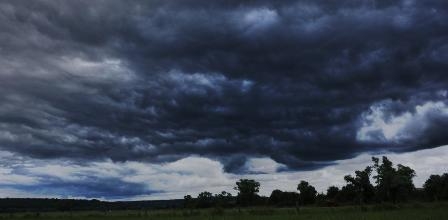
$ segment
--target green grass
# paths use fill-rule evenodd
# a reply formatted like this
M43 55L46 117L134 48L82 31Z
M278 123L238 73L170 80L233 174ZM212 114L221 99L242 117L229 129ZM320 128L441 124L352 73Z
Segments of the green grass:
M415 219L428 220L448 220L448 204L442 203L436 203L434 204L409 204L400 206L390 205L379 205L360 207L342 207L330 208L310 207L302 208L298 213L295 209L285 208L252 208L239 210L235 209L229 210L208 209L202 210L166 210L138 211L89 212L82 212L62 213L58 212L44 213L24 213L4 214L0 215L0 219L55 219L68 219L75 220L88 219L92 220L107 219L114 219L119 220L123 219L136 220L141 220L145 219L152 220L188 219L195 220L288 220L292 219L321 220L375 220L379 219L402 220L411 220Z

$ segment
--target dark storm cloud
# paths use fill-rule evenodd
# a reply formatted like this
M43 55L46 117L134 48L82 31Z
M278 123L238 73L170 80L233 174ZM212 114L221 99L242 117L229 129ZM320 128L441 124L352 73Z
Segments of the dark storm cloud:
M2 149L40 158L71 158L78 161L108 158L121 161L142 160L153 162L172 161L192 154L219 159L228 171L242 171L247 157L270 157L292 169L312 169L330 164L335 160L351 157L362 152L381 150L406 151L448 144L447 134L442 128L447 126L446 87L448 80L448 2L441 0L415 1L410 0L394 1L317 1L35 1L12 1L0 3L0 66L0 130L0 145ZM411 122L399 128L415 138L388 137L369 117L373 107L381 104L385 122L408 112L426 126L421 129L414 129ZM420 115L417 108L430 102L439 104L427 105L431 109Z

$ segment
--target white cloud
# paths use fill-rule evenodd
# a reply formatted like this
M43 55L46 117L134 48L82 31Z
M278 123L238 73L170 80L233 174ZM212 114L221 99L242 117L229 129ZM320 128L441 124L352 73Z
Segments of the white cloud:
M246 164L246 168L249 172L260 173L275 173L281 168L285 167L285 165L281 164L280 164L269 158L253 158L248 160Z
M254 8L256 9L238 11L235 15L234 21L237 27L241 30L243 34L250 36L254 33L259 32L265 30L274 25L279 21L279 16L276 10L267 8Z
M365 113L362 117L362 125L357 134L357 139L361 141L369 141L380 142L389 141L400 142L417 138L425 132L431 126L431 121L435 118L448 118L448 107L445 103L440 101L436 102L429 101L421 105L416 105L412 111L408 111L397 115L389 115L387 102L374 105L371 107L369 112Z
M244 17L244 22L249 25L255 25L259 27L268 26L274 24L278 19L278 15L276 11L271 9L265 8L261 8L257 9L251 10L246 13Z
M0 159L10 158L8 165L0 163L0 191L4 195L12 197L27 197L31 195L25 191L11 187L11 183L18 186L22 185L31 186L46 182L50 178L56 178L65 183L84 181L88 181L90 176L106 180L113 178L117 178L124 182L143 184L150 190L160 192L149 195L144 195L128 198L129 199L168 199L181 198L188 193L195 196L200 192L207 191L218 193L224 190L234 193L233 187L236 181L241 178L253 178L261 183L260 194L268 196L275 189L295 191L299 181L305 180L314 185L319 192L324 192L329 185L343 186L345 183L342 177L371 164L371 154L362 154L352 159L336 161L335 165L312 171L277 172L277 168L284 166L268 158L251 158L246 165L248 170L254 172L260 172L264 174L250 174L242 175L225 173L222 164L210 159L193 156L169 163L161 164L153 164L141 162L115 162L111 161L95 162L82 165L56 160L43 160L23 158L7 152L0 152ZM417 187L421 187L430 174L439 174L447 172L448 162L443 158L448 158L448 145L438 148L400 154L391 153L384 154L396 164L400 163L415 169L417 176L414 181ZM47 196L55 197L59 195L49 195L33 194L32 197L42 197ZM83 195L72 195L77 198Z
M164 81L169 84L172 84L172 90L179 93L184 94L190 94L195 95L208 96L210 92L215 92L221 94L225 86L232 86L239 89L241 93L245 93L251 89L254 83L253 81L245 79L230 79L223 75L218 73L185 73L178 70L172 70L162 77L160 80Z
M94 81L103 80L109 81L112 80L118 82L126 82L135 79L135 76L133 72L127 68L124 62L118 59L112 59L112 58L96 61L89 60L78 57L63 57L60 59L55 61L55 65L70 74L77 76L83 77L87 77L91 80L96 80Z

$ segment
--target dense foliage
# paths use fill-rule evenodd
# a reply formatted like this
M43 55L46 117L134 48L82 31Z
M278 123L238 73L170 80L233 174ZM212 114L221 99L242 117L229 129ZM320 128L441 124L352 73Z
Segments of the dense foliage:
M236 186L233 188L238 191L237 199L237 203L244 206L253 205L254 203L258 198L257 192L258 193L259 192L260 184L260 183L254 180L248 179L240 179L237 183L236 181Z
M448 200L448 173L446 173L442 175L431 175L427 181L425 182L424 187L426 193L430 199L431 200L436 200L434 201L443 200Z

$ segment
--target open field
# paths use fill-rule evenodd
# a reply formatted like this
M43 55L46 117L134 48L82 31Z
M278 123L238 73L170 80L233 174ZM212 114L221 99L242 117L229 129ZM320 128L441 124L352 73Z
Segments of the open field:
M448 204L444 203L438 203L434 204L408 204L403 206L385 205L380 205L361 207L338 207L330 208L312 207L302 208L298 213L295 209L289 208L257 208L237 210L238 209L224 210L220 209L186 210L162 210L140 211L87 212L72 212L24 213L4 214L0 215L0 219L93 219L155 219L166 220L173 219L224 220L253 220L257 219L268 220L292 219L337 220L341 219L366 220L386 219L397 220L410 220L414 219L429 220L433 220L437 219L444 220L448 219Z

